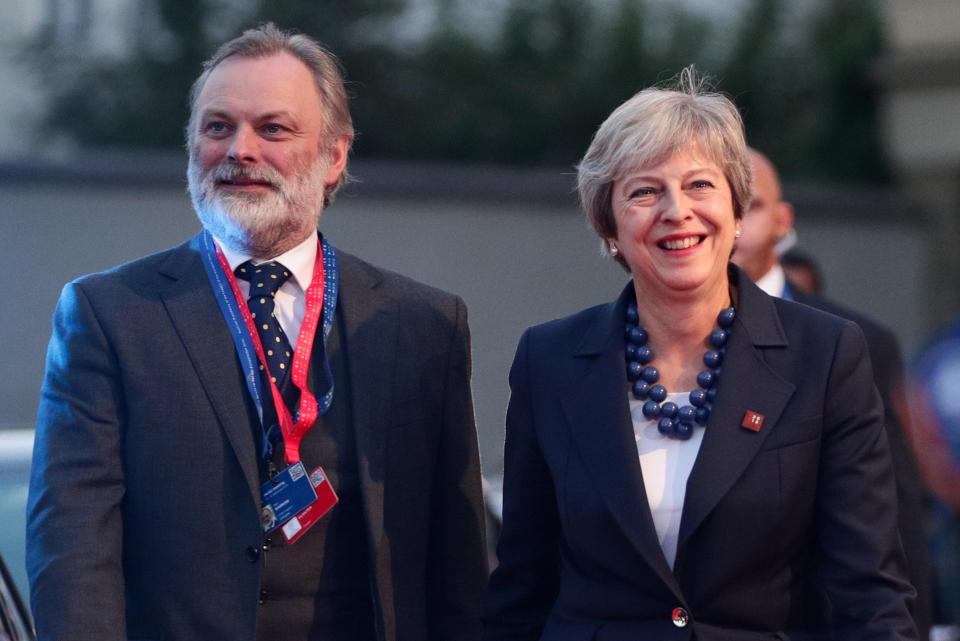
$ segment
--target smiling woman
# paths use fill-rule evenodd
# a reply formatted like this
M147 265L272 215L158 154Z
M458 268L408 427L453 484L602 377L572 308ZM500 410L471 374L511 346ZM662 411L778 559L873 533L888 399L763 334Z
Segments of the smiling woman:
M616 251L636 279L635 285L642 297L668 297L697 288L720 293L725 297L726 273L724 268L733 248L735 221L729 184L721 168L709 161L695 147L687 146L654 168L633 170L613 183L611 205L617 235L606 239L612 252Z
M632 277L617 300L525 332L510 374L511 395L507 416L502 531L487 606L487 641L541 639L752 641L763 639L917 639L906 605L914 592L905 579L896 525L896 496L883 422L861 331L856 325L790 302L770 298L729 262L750 197L750 164L737 107L721 94L707 92L692 69L686 69L673 87L645 89L618 108L600 127L579 168L578 183L584 211L606 249Z

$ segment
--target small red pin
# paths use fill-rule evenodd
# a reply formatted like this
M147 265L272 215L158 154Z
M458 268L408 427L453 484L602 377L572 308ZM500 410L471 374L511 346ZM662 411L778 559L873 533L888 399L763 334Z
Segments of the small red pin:
M751 410L747 410L741 423L741 427L755 432L759 432L764 422L764 415Z

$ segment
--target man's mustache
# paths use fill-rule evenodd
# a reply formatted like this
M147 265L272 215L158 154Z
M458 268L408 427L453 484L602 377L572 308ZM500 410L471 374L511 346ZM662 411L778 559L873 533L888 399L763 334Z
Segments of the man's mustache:
M245 167L226 163L215 166L207 172L206 179L215 185L222 182L239 182L239 181L264 183L279 190L283 182L283 178L277 171L267 167Z

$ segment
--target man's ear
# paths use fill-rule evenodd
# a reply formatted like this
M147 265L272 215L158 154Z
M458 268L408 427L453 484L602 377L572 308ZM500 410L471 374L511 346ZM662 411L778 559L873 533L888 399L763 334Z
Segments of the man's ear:
M777 228L777 239L783 239L793 227L794 221L794 209L791 203L784 201L780 201L776 206Z
M346 135L342 135L335 138L328 150L328 160L329 166L324 181L325 186L329 187L337 183L345 168L348 157L350 145L350 136Z

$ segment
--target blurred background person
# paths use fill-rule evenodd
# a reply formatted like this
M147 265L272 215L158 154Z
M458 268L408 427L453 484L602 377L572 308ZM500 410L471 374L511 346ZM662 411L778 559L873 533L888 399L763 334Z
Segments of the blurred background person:
M931 338L914 361L905 389L906 393L899 398L901 404L907 406L912 416L910 436L917 451L924 453L918 460L923 479L933 495L930 535L932 564L934 620L945 625L940 637L943 641L960 639L960 396L957 392L957 384L960 379L960 319Z
M600 127L578 169L579 194L587 217L612 256L632 275L617 300L529 330L522 336L510 375L511 393L506 426L503 526L488 596L486 641L540 639L751 641L785 636L809 639L917 639L907 603L915 593L905 577L895 515L896 490L883 424L883 407L874 387L861 331L853 323L766 295L729 261L750 194L750 165L738 110L726 97L705 91L690 67L673 87L645 89L616 109Z
M787 279L797 288L808 294L819 295L823 293L825 285L821 270L812 256L800 250L791 248L780 256L780 264L784 271Z
M783 199L779 175L773 163L761 152L751 148L750 154L753 177L753 198L741 221L742 234L732 259L762 289L770 295L797 301L856 322L864 332L873 368L874 379L883 401L885 423L896 474L899 516L898 524L908 563L908 575L919 594L912 611L923 639L928 638L930 626L930 578L927 546L925 494L918 476L915 457L904 432L904 423L909 419L898 411L893 395L903 376L903 362L898 342L892 331L858 312L806 292L807 287L799 285L788 277L777 252L778 243L791 231L794 223L794 207ZM818 275L809 285L820 282Z

